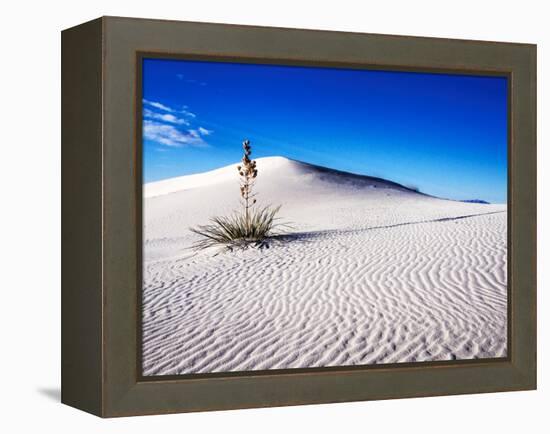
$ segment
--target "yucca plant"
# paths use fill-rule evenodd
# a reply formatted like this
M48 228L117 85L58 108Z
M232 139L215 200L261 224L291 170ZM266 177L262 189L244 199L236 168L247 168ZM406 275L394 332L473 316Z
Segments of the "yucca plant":
M240 193L244 208L245 222L250 223L250 207L256 203L255 195L252 191L253 185L257 176L258 172L256 165L256 161L250 160L251 148L249 140L245 140L243 143L243 150L242 165L237 166L237 169L241 178Z
M213 217L208 225L200 225L190 230L202 238L194 244L193 248L200 249L217 246L224 246L230 249L237 247L245 248L251 246L264 246L268 238L281 234L280 229L286 225L279 223L277 216L281 206L274 207L270 205L260 208L256 204L256 195L253 191L254 184L258 174L256 161L249 158L252 152L249 140L244 140L243 145L242 165L236 166L240 177L240 192L242 207L241 212L236 212L229 216Z

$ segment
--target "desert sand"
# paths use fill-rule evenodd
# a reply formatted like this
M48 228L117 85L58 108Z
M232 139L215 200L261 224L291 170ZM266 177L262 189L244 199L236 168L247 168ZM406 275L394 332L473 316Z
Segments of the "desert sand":
M225 252L214 248L197 252L190 248L199 237L188 230L192 226L208 223L209 218L239 209L239 184L236 164L210 172L150 183L144 185L144 220L143 357L144 375L163 375L318 367L504 357L507 350L507 206L459 202L427 196L389 181L330 170L280 157L258 158L259 173L256 188L259 204L281 205L280 218L293 226L286 240L270 243L268 248Z

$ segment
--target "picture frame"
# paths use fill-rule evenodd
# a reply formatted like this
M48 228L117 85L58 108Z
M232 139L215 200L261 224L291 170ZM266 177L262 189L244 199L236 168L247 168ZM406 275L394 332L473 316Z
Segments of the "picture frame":
M383 35L110 17L104 17L62 31L62 403L102 417L109 417L430 396L536 389L536 45L526 44ZM146 378L142 375L140 358L141 236L141 153L139 124L141 92L140 62L144 56L249 62L280 65L324 66L382 70L494 75L508 77L508 352L507 358L266 371L217 373L185 377L171 376Z

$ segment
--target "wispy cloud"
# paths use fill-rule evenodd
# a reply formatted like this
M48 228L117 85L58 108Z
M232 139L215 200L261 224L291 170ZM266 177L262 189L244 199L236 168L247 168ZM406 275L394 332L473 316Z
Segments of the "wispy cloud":
M193 146L200 147L208 146L201 135L197 134L196 130L187 130L187 131L179 129L173 125L166 124L151 120L144 120L143 125L143 134L144 138L166 146L173 147Z
M206 86L206 82L201 81L199 80L186 78L184 74L179 73L175 75L178 79L190 84L194 84L202 86Z
M155 108L163 111L170 112L171 114L175 110L159 102L147 100L148 99L143 99L143 104L148 105Z
M195 118L196 114L188 110L188 107L184 105L177 109L166 105L156 101L146 100L148 99L143 99L143 104L152 108L165 112L173 114L178 114L193 118Z
M190 125L190 122L188 120L170 113L158 113L148 109L143 109L143 117L148 119L152 119L172 124L181 125Z
M179 112L182 114L191 118L195 118L197 117L195 113L192 112L185 109L183 109Z
M199 127L198 130L199 134L205 136L209 135L213 133L213 131L202 127Z
M213 131L205 128L197 124L197 118L196 114L188 110L188 107L183 105L177 108L165 104L160 102L143 99L143 136L145 140L151 141L160 146L175 147L183 147L187 146L202 147L209 146L204 137L211 135Z

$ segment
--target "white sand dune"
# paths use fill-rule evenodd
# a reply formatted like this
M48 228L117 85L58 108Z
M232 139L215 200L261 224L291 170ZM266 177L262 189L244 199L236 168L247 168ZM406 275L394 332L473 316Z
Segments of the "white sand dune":
M145 375L161 375L465 359L506 356L507 291L506 206L449 201L420 194L389 181L339 172L279 157L258 159L258 202L282 205L281 217L294 226L287 242L273 243L267 248L216 254L212 251L194 252L188 248L198 239L188 228L208 221L211 216L226 214L239 207L237 164L203 174L180 177L144 185L144 227L143 358Z

